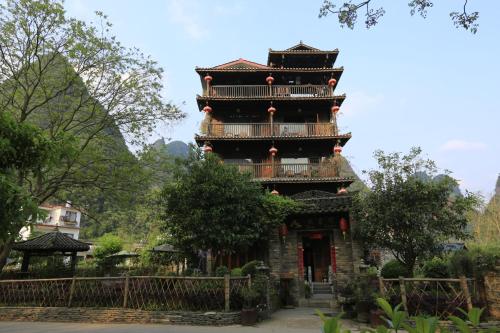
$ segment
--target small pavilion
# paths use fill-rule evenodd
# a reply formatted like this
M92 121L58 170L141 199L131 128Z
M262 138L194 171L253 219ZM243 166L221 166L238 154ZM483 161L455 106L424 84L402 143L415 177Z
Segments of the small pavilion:
M81 252L88 251L90 247L88 244L72 238L58 231L47 233L29 240L17 242L13 245L12 249L18 251L23 252L23 259L21 267L21 272L25 273L28 272L29 263L31 257L40 256L51 256L58 253L62 255L71 257L71 271L74 272L76 266L77 252Z

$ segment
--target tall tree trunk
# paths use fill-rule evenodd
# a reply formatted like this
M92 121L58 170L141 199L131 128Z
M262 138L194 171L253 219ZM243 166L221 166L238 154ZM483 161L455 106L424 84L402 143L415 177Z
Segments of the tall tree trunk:
M10 237L9 237L1 244L0 245L0 272L2 271L4 266L5 266L12 247L14 243L14 239Z

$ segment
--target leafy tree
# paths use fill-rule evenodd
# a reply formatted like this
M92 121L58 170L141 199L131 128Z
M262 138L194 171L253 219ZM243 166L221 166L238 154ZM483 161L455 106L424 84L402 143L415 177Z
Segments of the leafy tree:
M34 126L27 124L18 124L12 116L0 111L0 244L17 237L19 230L25 225L36 220L38 213L38 206L26 189L19 185L20 181L19 176L24 177L38 173L50 163L52 158L56 155L56 151L41 130ZM0 267L4 265L10 250L10 246L4 246L0 255Z
M377 0L360 0L356 1L350 0L339 1L331 0L324 0L319 13L319 18L324 17L332 14L337 15L341 27L347 26L348 28L353 29L358 19L358 14L361 10L365 10L365 22L366 28L370 28L378 23L380 19L385 13L384 7L372 8L371 5ZM478 12L469 12L467 9L468 0L462 0L463 5L459 11L454 11L449 14L455 27L464 29L474 34L477 33L479 14ZM433 7L433 1L429 0L410 0L408 4L412 16L416 13L426 19L428 9Z
M96 12L98 24L89 24L66 16L62 2L58 0L6 0L0 6L0 110L13 116L17 124L33 124L39 126L52 144L63 152L56 163L41 169L35 174L24 174L20 168L12 170L17 186L26 190L36 205L57 198L71 198L78 207L78 201L74 198L80 189L133 194L140 184L136 158L126 150L125 139L136 145L142 145L160 120L170 121L182 118L182 113L161 98L162 84L162 69L152 60L137 49L129 49L122 46L110 32L111 25L102 13ZM0 241L0 268L5 251L13 241L13 237ZM116 149L121 145L123 154Z
M115 235L108 233L98 238L96 243L97 245L94 251L94 256L97 261L103 261L108 256L115 253L120 252L123 248L124 243L122 239Z
M214 153L201 158L198 151L194 151L189 159L177 168L172 182L166 184L163 190L164 232L171 236L175 246L187 252L212 249L214 254L219 251L232 252L251 245L267 236L270 229L283 222L286 217L296 206L295 202L288 198L277 197L264 193L260 185L252 180L250 174L240 173L235 166L224 164Z
M406 266L408 272L412 272L417 259L424 258L436 250L438 244L451 238L464 239L469 237L466 228L469 222L468 213L479 205L479 200L477 196L467 192L465 196L452 194L457 185L457 181L448 175L436 177L436 167L433 161L420 158L421 148L412 148L408 156L400 153L385 154L381 150L374 153L380 169L368 171L371 190L357 194L353 202L353 215L356 221L356 235L369 246L384 248L390 250L397 260Z

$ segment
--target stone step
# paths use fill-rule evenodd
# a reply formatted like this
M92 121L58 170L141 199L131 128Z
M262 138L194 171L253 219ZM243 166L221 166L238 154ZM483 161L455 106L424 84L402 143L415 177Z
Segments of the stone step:
M299 301L299 305L300 307L321 308L328 308L333 309L337 308L337 304L330 294L328 298L317 298L315 294L312 298L306 299L300 299Z

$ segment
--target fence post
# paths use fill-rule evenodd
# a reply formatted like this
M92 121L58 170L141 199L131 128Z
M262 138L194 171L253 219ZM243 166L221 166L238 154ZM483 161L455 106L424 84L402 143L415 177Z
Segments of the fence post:
M126 308L128 304L128 300L129 286L129 276L127 275L124 282L125 283L124 288L123 304L123 308Z
M400 276L399 279L400 289L403 306L406 312L408 313L407 297L405 283L404 278Z
M378 279L379 281L379 285L380 293L383 299L384 297L384 300L386 296L385 292L385 289L383 279L380 275Z
M68 302L68 307L71 307L72 305L73 296L75 287L75 282L76 280L74 276L73 275L72 281L70 287L70 292Z
M271 308L271 304L270 287L270 279L271 278L267 277L266 282L266 303L268 314L270 314Z
M461 277L460 275L460 282L461 288L466 299L467 307L468 310L471 310L473 306L472 303L471 297L468 286L466 277L462 275Z
M225 274L224 277L224 297L225 311L229 311L230 309L230 276L229 274Z
M247 280L248 284L249 289L252 285L251 275L249 273L247 276L248 282Z

